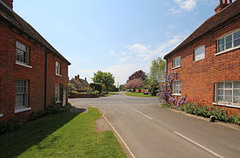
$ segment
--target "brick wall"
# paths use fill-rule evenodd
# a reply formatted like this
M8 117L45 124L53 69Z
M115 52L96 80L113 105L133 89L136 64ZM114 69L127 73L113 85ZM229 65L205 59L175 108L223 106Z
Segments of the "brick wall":
M216 82L225 81L233 81L240 80L240 48L227 53L216 56L217 50L217 38L218 38L231 31L236 29L240 29L240 23L239 18L226 25L221 27L220 29L214 30L214 33L209 34L190 45L191 46L186 47L179 52L171 56L167 59L168 65L167 64L168 72L169 73L175 70L178 74L178 79L181 80L181 95L187 95L187 100L191 100L195 102L199 101L201 102L203 101L211 103L214 102L215 93L214 88ZM205 45L205 59L194 61L194 49L202 45ZM172 70L172 59L180 55L181 57L181 67Z
M29 115L33 112L36 112L44 109L44 101L45 61L45 56L46 50L34 41L34 45L26 36L20 35L12 31L7 27L1 24L0 25L0 53L1 51L0 60L0 80L1 78L0 87L0 114L3 114L3 117L0 117L0 120L19 119L25 121L29 119ZM68 78L68 64L57 57L50 53L49 52L47 63L48 67L47 72L47 105L49 105L55 96L55 83L58 83L62 85L67 88ZM15 83L16 79L21 79L28 80L29 86L28 97L29 107L31 107L31 110L14 114L15 106ZM31 68L19 65L16 64L16 42L17 40L29 46L30 50L30 55L29 59ZM57 61L61 63L61 76L57 76L55 72L55 62Z

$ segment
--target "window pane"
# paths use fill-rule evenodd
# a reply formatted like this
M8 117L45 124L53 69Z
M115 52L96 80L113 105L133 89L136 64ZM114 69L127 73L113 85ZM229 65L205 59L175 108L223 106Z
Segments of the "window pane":
M233 94L235 98L236 97L240 97L240 90L234 90Z
M240 44L240 38L236 40L234 40L234 47L239 46Z
M225 88L232 88L232 83L230 82L226 83L225 84Z
M240 31L238 31L234 33L234 40L237 39L239 39L240 37Z
M232 102L232 96L225 96L225 101L230 102Z
M236 88L240 88L240 82L234 82L234 86L232 87Z
M217 83L217 88L223 88L223 83Z
M232 48L232 35L230 35L226 37L226 49Z
M197 48L194 52L195 61L205 58L205 46L200 46L202 47Z
M223 90L218 90L218 95L223 95Z
M222 38L218 40L218 52L224 51L224 38Z
M217 101L223 101L223 96L218 96Z
M225 90L225 95L232 96L232 90Z

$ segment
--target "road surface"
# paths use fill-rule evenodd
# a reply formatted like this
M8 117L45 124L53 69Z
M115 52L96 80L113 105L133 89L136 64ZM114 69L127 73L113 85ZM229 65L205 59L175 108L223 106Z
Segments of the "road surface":
M128 156L139 158L194 158L192 157L201 158L214 158L218 157L233 158L240 158L240 127L231 128L201 119L160 107L157 98L142 98L125 96L123 92L121 92L109 97L93 98L88 98L68 99L76 108L86 108L90 106L97 107L103 114L106 119L120 136L129 150Z

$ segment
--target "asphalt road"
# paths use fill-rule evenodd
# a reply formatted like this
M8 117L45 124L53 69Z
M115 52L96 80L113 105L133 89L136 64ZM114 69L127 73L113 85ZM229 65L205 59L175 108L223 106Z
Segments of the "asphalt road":
M240 128L236 126L236 129L221 125L217 123L212 123L203 119L186 115L175 111L160 107L157 98L138 98L125 96L123 92L117 94L109 97L95 98L88 98L68 99L74 106L80 108L86 108L90 106L97 107L104 115L110 123L119 134L128 147L133 157L140 158L194 158L192 157L201 158L221 157L230 158L240 158Z

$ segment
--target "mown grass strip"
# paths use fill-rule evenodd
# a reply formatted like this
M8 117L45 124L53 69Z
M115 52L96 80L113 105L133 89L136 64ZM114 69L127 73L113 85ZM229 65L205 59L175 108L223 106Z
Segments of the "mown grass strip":
M155 96L151 96L151 95L149 92L146 96L143 92L126 92L124 93L128 96L137 97L157 97Z
M71 112L53 115L42 118L32 122L28 123L22 128L13 133L7 133L0 136L1 148L0 147L1 158L8 157L30 158L35 157L39 158L52 157L62 157L60 158L69 157L110 157L126 157L119 143L111 131L106 131L101 133L97 131L95 127L94 120L98 119L101 115L96 108L89 108L87 113L81 113Z

